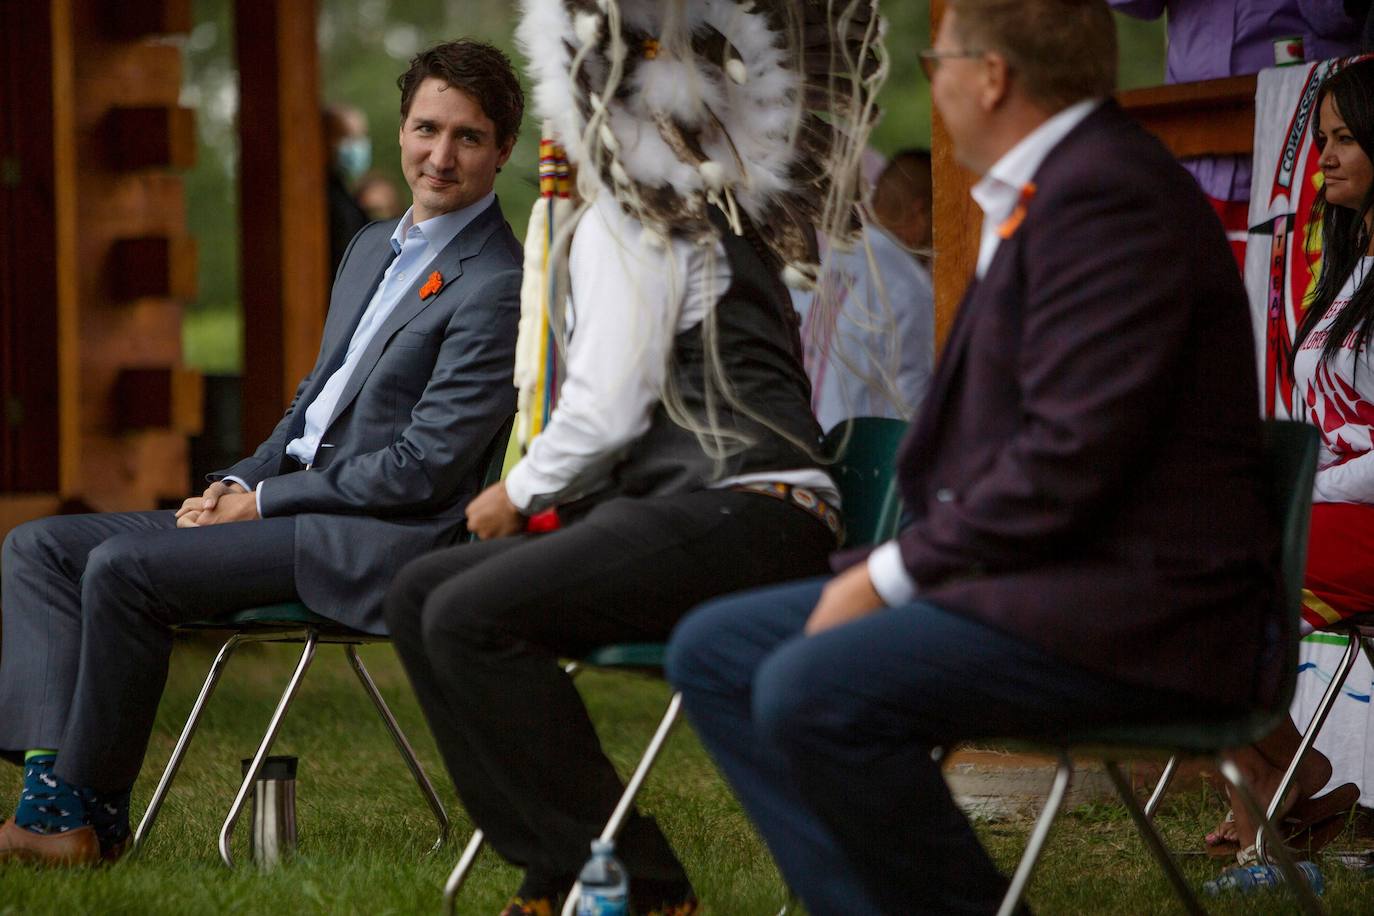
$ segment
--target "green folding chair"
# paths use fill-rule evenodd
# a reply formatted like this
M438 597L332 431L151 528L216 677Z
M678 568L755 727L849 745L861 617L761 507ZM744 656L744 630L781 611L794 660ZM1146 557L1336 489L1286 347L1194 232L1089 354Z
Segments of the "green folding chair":
M234 650L249 642L304 644L295 668L281 696L219 832L219 852L226 866L234 867L231 842L234 829L319 644L343 645L346 657L420 789L436 820L438 835L430 851L435 852L445 844L451 824L439 798L403 732L356 651L359 645L389 641L387 637L361 632L314 613L299 601L245 609L219 618L189 623L176 628L185 631L232 631L213 662L157 786L135 832L134 851L139 851L150 833L211 697ZM513 419L506 420L483 457L486 468L483 486L489 486L500 478Z
M1054 743L1060 760L1053 785L999 910L999 916L1009 916L1017 909L1066 793L1074 769L1070 755L1102 759L1110 779L1152 856L1164 871L1178 899L1190 914L1205 913L1151 820L1180 756L1212 756L1249 814L1270 831L1274 830L1234 762L1225 756L1226 751L1249 744L1271 733L1287 714L1296 684L1300 598L1305 566L1318 438L1315 429L1302 423L1269 420L1264 425L1266 496L1271 511L1282 526L1282 576L1285 606L1284 625L1285 674L1277 702L1269 708L1231 717L1210 716L1160 725L1087 730ZM1119 764L1120 760L1171 756L1165 772L1146 807L1141 806ZM1303 913L1324 913L1318 898L1302 878L1290 853L1278 842L1272 852Z
M848 546L861 546L887 539L895 534L900 514L900 500L894 481L894 457L908 424L900 420L864 417L845 422L825 436L826 453L840 456L828 469L841 491ZM654 733L599 838L611 841L615 840L643 784L680 716L681 694L674 692ZM605 646L564 667L570 675L584 668L598 668L661 675L665 649L664 643L628 643ZM485 840L481 829L476 829L444 887L444 911L452 916L458 894ZM577 900L576 886L566 902L563 916L571 916Z

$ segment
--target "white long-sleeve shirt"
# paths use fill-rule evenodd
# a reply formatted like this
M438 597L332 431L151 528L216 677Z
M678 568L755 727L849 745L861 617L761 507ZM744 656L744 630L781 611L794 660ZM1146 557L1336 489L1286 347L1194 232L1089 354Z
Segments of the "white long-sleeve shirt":
M644 238L643 226L622 211L611 195L602 193L581 218L572 241L569 257L568 341L565 372L557 404L548 424L506 479L507 496L515 506L527 514L586 495L605 481L611 468L648 429L665 383L675 335L698 325L729 286L731 273L722 243L699 245L678 237L656 244ZM831 478L820 469L806 468L724 478L711 484L716 489L754 481L784 482L809 487L838 506L838 494Z
M1313 496L1316 502L1374 503L1374 449L1370 440L1374 425L1374 363L1367 346L1357 354L1347 338L1337 355L1327 362L1321 355L1332 323L1348 304L1360 282L1374 267L1374 257L1363 257L1322 318L1303 341L1294 361L1296 414L1314 425L1322 436Z

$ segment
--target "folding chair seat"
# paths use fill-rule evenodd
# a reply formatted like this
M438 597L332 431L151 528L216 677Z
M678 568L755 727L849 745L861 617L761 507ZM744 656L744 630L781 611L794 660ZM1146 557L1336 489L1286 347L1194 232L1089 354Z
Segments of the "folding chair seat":
M1226 751L1252 743L1273 731L1287 715L1297 677L1298 624L1317 451L1317 431L1302 423L1270 420L1265 423L1266 490L1269 507L1282 526L1282 576L1285 606L1283 639L1286 665L1278 700L1271 708L1228 717L1215 715L1145 727L1100 728L1067 735L1048 745L1058 750L1059 762L1054 782L998 913L1007 916L1016 910L1064 798L1073 770L1071 756L1102 759L1109 777L1147 847L1164 872L1181 904L1191 913L1205 912L1181 873L1151 819L1182 756L1214 756L1222 774L1256 822L1271 825L1235 763L1226 756ZM1119 764L1120 760L1170 757L1162 778L1143 809ZM1274 858L1304 913L1315 914L1325 912L1311 889L1307 886L1288 851L1275 843Z
M842 454L838 461L828 469L841 491L848 546L859 546L883 540L895 534L900 514L900 499L895 488L895 454L906 429L906 422L894 419L863 417L844 422L828 433L825 439L826 454ZM674 692L620 799L600 835L600 839L614 842L663 746L680 716L681 694ZM588 667L612 670L635 671L661 677L665 648L664 643L627 643L608 645L564 666L569 675ZM453 916L456 898L485 839L479 828L472 836L444 887L445 912ZM576 885L565 903L564 916L572 915L578 895Z
M358 631L317 614L298 601L242 610L222 617L179 625L178 631L231 631L213 662L157 786L135 832L134 851L139 851L150 833L213 692L234 650L246 643L303 643L303 648L219 832L219 853L227 867L234 867L231 843L234 828L319 645L334 644L343 646L346 657L420 789L436 821L438 834L430 852L438 851L446 842L450 821L431 782L357 652L359 645L389 641L388 637ZM513 420L508 419L493 440L484 458L484 488L500 479Z

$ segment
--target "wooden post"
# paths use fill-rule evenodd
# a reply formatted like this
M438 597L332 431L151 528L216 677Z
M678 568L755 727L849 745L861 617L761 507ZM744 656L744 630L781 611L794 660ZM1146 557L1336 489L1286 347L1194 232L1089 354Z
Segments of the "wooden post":
M271 432L300 380L312 369L322 331L329 287L326 209L322 203L327 185L319 81L315 0L237 0L235 11L237 58L240 77L240 271L244 323L243 446L251 451Z
M0 4L0 364L0 494L57 493L59 476L56 446L58 435L58 368L54 353L57 331L57 287L55 271L41 268L52 261L56 240L51 195L54 156L52 121L53 89L51 77L52 25L47 2L26 5Z
M957 163L948 133L938 112L932 104L933 249L934 253L932 270L935 296L935 336L937 357L944 344L961 298L975 267L982 214L968 194L977 177ZM931 0L931 36L937 35L945 4L944 0Z
M180 50L158 38L189 23L189 0L145 0L137 17L120 19L120 0L43 0L23 5L0 4L0 122L3 225L8 232L0 265L0 337L5 343L5 422L17 424L22 441L4 451L5 467L0 475L0 533L32 515L80 507L102 510L146 509L187 495L186 432L171 423L198 412L198 380L181 367L181 302L195 290L194 247L186 240L181 179L171 172L193 161L194 115L178 106L182 77ZM114 394L128 372L167 380L142 406L168 422L124 423ZM149 275L132 284L119 259L121 239L162 246L161 277ZM23 348L9 357L10 344Z

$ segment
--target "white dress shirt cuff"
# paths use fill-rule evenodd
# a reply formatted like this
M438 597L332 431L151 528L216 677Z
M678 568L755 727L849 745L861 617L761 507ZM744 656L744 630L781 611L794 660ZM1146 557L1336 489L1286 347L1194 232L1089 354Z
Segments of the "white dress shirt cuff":
M529 475L526 464L523 460L514 465L508 473L505 480L506 494L509 501L523 514L529 515L528 509L537 493L533 492L533 482L527 479Z
M875 590L887 606L903 605L911 602L917 594L917 585L905 568L901 555L900 546L896 540L890 540L875 549L867 558L867 565L869 576Z

